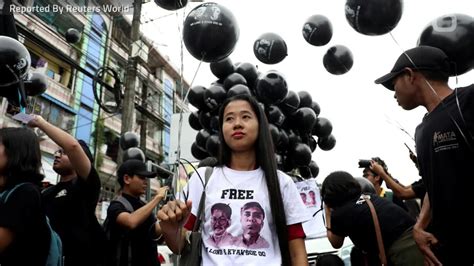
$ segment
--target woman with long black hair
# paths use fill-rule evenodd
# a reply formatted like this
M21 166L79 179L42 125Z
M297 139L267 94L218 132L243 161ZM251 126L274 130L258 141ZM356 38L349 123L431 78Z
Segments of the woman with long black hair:
M202 260L202 265L307 265L307 256L304 241L304 234L301 223L309 219L311 215L307 211L291 178L283 172L277 170L274 148L266 117L258 102L252 97L245 95L240 95L227 99L223 104L219 113L219 129L220 148L218 165L214 168L205 189L206 194L204 211ZM189 197L187 202L172 201L163 206L158 215L165 239L170 249L179 255L189 231L193 228L203 187L205 168L201 168L189 179ZM217 225L221 222L219 217L210 216L211 205L221 203L229 205L233 211L227 231L235 239L225 247L213 248L205 242L214 230L219 230ZM184 229L179 228L184 224ZM182 231L181 235L176 233Z
M1 128L0 133L0 250L0 266L36 266L45 265L50 245L50 234L41 202L40 186L44 176L40 173L41 165L41 154L37 137L32 130L25 128Z

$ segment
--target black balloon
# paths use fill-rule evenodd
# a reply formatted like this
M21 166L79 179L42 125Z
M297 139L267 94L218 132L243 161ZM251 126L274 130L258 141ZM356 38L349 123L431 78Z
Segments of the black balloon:
M296 112L294 116L296 119L296 125L297 125L300 132L307 133L311 132L312 129L316 122L317 117L315 113L311 108L307 107L300 107Z
M73 28L69 28L66 32L65 34L65 38L68 43L70 43L75 44L79 42L81 38L81 34L78 29Z
M314 101L312 101L311 107L318 117L321 111L321 109L318 103Z
M125 162L125 161L133 159L143 161L141 162L145 162L146 158L144 153L140 148L136 147L131 147L124 151L122 161Z
M217 157L218 155L220 143L219 136L217 135L211 135L208 139L206 143L206 149L211 156Z
M302 167L298 167L299 172L301 176L302 177L306 179L308 179L312 177L311 174L312 176L312 174L309 167L307 166L300 166Z
M255 90L256 90L257 98L262 102L266 104L275 104L281 102L287 96L288 92L288 86L286 81L282 74L276 71L272 70L266 73L258 78Z
M276 148L277 143L279 142L280 136L280 131L277 126L273 125L274 124L269 124L269 130L272 137L273 142Z
M131 148L134 147L138 147L139 143L139 136L134 132L126 132L122 134L119 141L120 147L123 149L121 150L126 150Z
M188 118L189 125L192 126L190 127L197 131L202 129L202 126L199 121L199 117L198 112L191 112Z
M278 35L274 33L265 33L258 38L254 43L254 53L257 59L263 63L268 64L275 64L281 62L287 55L287 46L283 38Z
M204 109L208 109L207 108L204 102L204 95L206 88L202 86L198 85L196 86L191 87L188 93L188 99L189 103L200 110Z
M233 73L234 73L234 66L230 58L228 57L219 61L213 62L210 63L210 67L211 71L216 77L220 79L224 79L229 75Z
M279 153L283 153L287 151L289 144L289 139L287 134L285 130L280 130L280 135L278 143L276 144L277 150Z
M206 149L206 144L207 140L211 135L208 130L204 129L202 129L197 133L195 138L195 142L198 146L199 147L204 150Z
M247 82L244 76L238 73L233 73L231 74L225 78L223 85L224 85L224 89L227 91L234 86L238 84L247 85Z
M292 156L293 162L294 162L296 166L306 166L310 163L311 159L311 151L308 145L301 143L299 143L292 147L290 152Z
M12 84L17 84L20 79L24 81L28 74L31 63L31 59L30 55L28 51L24 45L18 41L12 38L5 36L0 36L0 87L8 86Z
M310 44L317 46L322 46L327 44L331 40L333 32L332 31L332 25L328 18L322 15L314 15L309 17L303 26L302 32L305 40Z
M298 94L300 101L299 107L311 107L312 105L312 97L310 93L306 91L299 91Z
M294 163L289 156L285 156L285 159L284 157L283 162L281 168L282 166L282 171L286 172L290 172L296 167Z
M323 150L328 151L334 148L336 144L336 140L334 136L332 135L327 136L329 137L323 138L318 139L318 146Z
M375 188L373 184L367 179L362 177L355 177L356 181L358 182L361 187L361 192L365 194L376 194Z
M227 93L225 89L221 86L217 85L213 85L208 88L204 93L204 102L208 108L212 111L218 109L219 106L223 103L227 96Z
M345 6L345 16L351 27L361 34L370 35L381 35L389 32L395 28L400 20L402 15L403 4L403 0L387 0L383 1L377 0L347 0Z
M160 7L164 9L172 11L180 9L186 6L188 0L154 0L155 3Z
M211 130L211 125L210 127L211 121L211 114L208 112L201 111L200 113L199 111L199 121L201 125L204 129Z
M219 117L216 115L215 115L211 117L210 123L210 127L211 133L217 134L219 131L220 126L219 121Z
M452 68L451 75L461 75L474 68L474 19L470 16L462 14L453 14L439 17L431 22L423 31L418 41L418 45L423 45L436 47L444 51L451 61L455 63L455 67Z
M286 130L286 131L289 141L289 147L293 147L302 142L302 138L297 134L296 134L294 130L290 129Z
M319 172L319 167L315 161L311 161L309 165L309 167L311 171L311 175L314 179L315 178L318 176Z
M317 146L317 142L311 135L308 139L307 143L313 153L316 150Z
M285 120L285 116L278 106L272 105L269 106L265 108L265 109L267 117L269 122L278 126L281 127L283 123Z
M222 60L231 54L234 49L239 37L240 31L236 19L230 10L219 4L210 2L206 2L196 7L188 14L184 23L183 32L183 41L190 54L197 59L206 62L214 62Z
M342 45L337 45L328 49L326 53L323 58L323 64L327 71L332 74L337 75L345 74L352 68L353 64L353 56L351 51L346 47Z
M251 92L249 88L245 85L241 84L237 84L229 89L227 93L227 97L230 97L228 98L238 95L245 94L250 96L251 94Z
M258 74L256 66L252 64L244 62L238 65L235 71L243 76L247 82L247 85L251 88L254 86L258 77Z
M312 131L312 134L318 136L319 138L323 138L329 136L332 132L333 127L332 126L331 122L326 118L322 117L317 118L317 119Z
M300 100L299 96L296 92L289 90L287 95L283 100L282 102L278 104L278 105L283 112L288 115L290 115L294 114L299 107L300 105Z
M34 72L36 73L32 73L31 77L26 81L24 82L24 86L26 94L26 95L31 96L36 96L40 95L46 91L47 89L48 84L48 80L46 76L44 74L38 73Z
M202 149L195 143L194 142L191 146L191 152L192 156L199 160L202 160L208 157L209 155L206 151Z

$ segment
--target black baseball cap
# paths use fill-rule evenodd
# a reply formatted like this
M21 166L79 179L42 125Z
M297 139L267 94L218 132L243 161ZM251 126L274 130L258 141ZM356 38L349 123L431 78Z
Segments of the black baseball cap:
M130 176L136 175L141 177L152 178L156 176L158 174L155 172L147 171L147 169L146 165L143 161L134 159L130 159L122 163L118 170L117 171L117 177L119 181L119 183L123 184L123 179L126 174Z
M415 70L425 70L440 71L449 74L450 72L450 65L449 60L446 54L440 49L435 47L427 46L420 46L407 50L400 55L391 71L387 74L375 80L375 84L381 84L390 90L395 90L392 84L392 80L404 72L405 67L411 68Z

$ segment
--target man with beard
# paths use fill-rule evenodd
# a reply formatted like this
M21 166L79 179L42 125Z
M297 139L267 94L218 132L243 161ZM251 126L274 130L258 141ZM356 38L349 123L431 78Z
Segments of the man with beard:
M235 246L255 249L265 248L269 248L269 244L264 238L260 236L260 232L263 227L264 223L265 215L264 210L258 202L248 202L242 207L241 212L241 221L243 232L241 236L236 239Z
M229 205L221 203L215 203L211 208L211 215L212 219L211 222L211 226L214 233L208 238L207 243L212 246L217 248L231 245L234 240L234 236L227 232L227 228L231 225L231 219L232 211Z
M105 235L95 215L95 211L99 196L101 184L97 171L93 166L93 157L84 141L76 139L61 129L51 124L40 116L34 115L33 119L27 124L31 127L38 127L60 147L54 154L55 158L53 165L53 170L60 175L60 181L55 185L46 189L42 193L44 208L53 228L59 235L62 241L65 266L81 266L85 265L92 266L102 265L101 247L105 242Z

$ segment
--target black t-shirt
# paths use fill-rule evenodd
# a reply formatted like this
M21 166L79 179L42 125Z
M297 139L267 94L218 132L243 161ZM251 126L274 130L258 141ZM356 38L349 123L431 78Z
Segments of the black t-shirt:
M6 203L0 203L0 227L7 228L14 232L14 237L13 241L4 252L0 253L0 266L44 266L49 251L50 233L46 223L46 219L41 205L41 201L39 189L34 185L30 183L26 183L14 190L10 195Z
M132 266L158 266L160 265L157 254L157 243L155 240L157 237L155 231L155 225L156 219L152 214L141 224L135 229L130 231L119 225L116 222L118 215L123 212L128 212L123 204L116 201L112 201L107 211L107 219L109 219L111 230L111 246L115 247L119 241L120 236L124 234L126 235L121 247L122 254L120 255L121 260L120 265L127 265L128 251L128 244L130 243L132 254ZM121 195L126 198L130 203L135 211L145 205L145 203L139 199L124 193Z
M448 96L430 113L425 116L421 124L417 127L415 135L420 173L429 196L432 215L432 231L445 248L451 246L451 257L469 257L470 262L474 262L474 258L471 254L471 245L459 245L463 241L474 238L474 232L473 221L470 217L474 202L472 191L474 184L474 172L473 168L474 158L474 151L469 149L465 141L449 115L454 119L461 128L473 147L472 134L474 130L474 85L457 89L459 108L456 102L456 96L455 92ZM466 125L461 117L459 109L461 109Z
M42 193L46 212L53 228L59 235L63 243L63 252L65 259L66 265L94 265L99 259L101 253L100 248L105 242L105 235L95 215L95 211L100 191L100 180L97 172L92 166L87 181L79 177L67 182L60 182L54 186L47 189Z
M374 254L378 254L377 242L376 238L375 229L370 210L367 204L363 199L356 202L350 202L340 207L333 210L331 216L331 231L335 234L341 236L349 236L354 245L369 253ZM371 193L371 200L375 208L378 218L380 226L385 249L388 250L393 243L408 229L414 225L415 220L410 217L407 212L392 202L381 198Z
M416 198L423 200L426 192L426 188L425 187L422 179L419 179L419 180L412 183L411 186L412 190L414 191Z
M382 198L389 200L393 201L392 202L406 211L408 211L408 210L403 200L399 198L391 191L385 191L384 196Z

